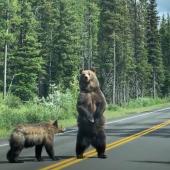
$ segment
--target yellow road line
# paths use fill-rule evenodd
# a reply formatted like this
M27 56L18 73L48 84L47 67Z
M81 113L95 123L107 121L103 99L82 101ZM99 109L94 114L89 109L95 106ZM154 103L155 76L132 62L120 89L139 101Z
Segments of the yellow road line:
M160 124L154 126L148 129L144 130L140 132L127 137L121 139L106 145L106 151L114 148L127 143L136 139L147 134L157 130L170 124L170 120L166 121ZM62 161L58 163L51 165L41 169L39 170L59 170L65 168L69 166L77 163L83 160L89 159L88 158L96 155L97 154L95 149L93 149L89 151L84 154L85 158L83 159L78 159L75 157L70 158Z

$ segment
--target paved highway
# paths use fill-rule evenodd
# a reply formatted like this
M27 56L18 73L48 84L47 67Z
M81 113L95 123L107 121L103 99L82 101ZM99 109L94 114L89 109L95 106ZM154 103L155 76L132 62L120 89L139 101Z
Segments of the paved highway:
M51 161L46 154L44 150L43 152L44 162L37 162L34 156L34 148L24 149L21 154L19 159L24 161L24 163L9 163L6 159L6 154L9 148L7 140L0 140L0 170L44 170L57 170L61 169L72 170L95 170L93 169L102 170L145 170L169 170L170 168L170 108L166 108L155 111L138 114L128 117L123 118L118 120L114 120L106 123L107 147L106 153L108 157L107 159L101 159L97 158L95 151L91 148L86 152L86 156L83 160L75 158L75 147L77 130L76 128L68 129L65 133L55 136L55 154L58 161Z

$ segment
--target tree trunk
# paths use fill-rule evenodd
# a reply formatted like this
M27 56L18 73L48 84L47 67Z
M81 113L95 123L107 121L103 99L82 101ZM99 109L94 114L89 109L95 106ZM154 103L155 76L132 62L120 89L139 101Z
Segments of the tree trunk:
M113 89L112 100L112 104L115 104L115 99L116 85L116 50L115 52L116 46L115 35L115 31L114 34L114 45L113 43L114 48L113 61L113 70L114 68L113 73Z
M4 66L4 91L3 96L5 99L6 95L7 91L6 93L7 89L6 91L7 87L7 83L6 79L7 73L7 61L8 49L8 45L6 40L5 45L5 53ZM8 34L8 29L7 27L6 33Z
M156 74L154 70L153 73L153 96L155 99L157 95L156 92Z
M4 87L3 98L7 97L6 96L7 90L7 79L6 81L7 73L7 63L8 49L8 43L6 39L5 44L5 49L4 64ZM6 19L6 35L8 35L8 20L9 10L8 12L9 4L9 0L7 0L7 4Z

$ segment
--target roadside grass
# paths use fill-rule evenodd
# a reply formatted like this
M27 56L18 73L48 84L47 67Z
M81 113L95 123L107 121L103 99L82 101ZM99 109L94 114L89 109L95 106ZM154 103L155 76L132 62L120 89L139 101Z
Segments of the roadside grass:
M12 130L13 129L1 128L0 131L0 138L7 138L10 134Z
M14 127L19 124L26 123L33 123L51 120L59 120L59 126L66 128L76 126L77 122L76 120L77 114L75 106L76 106L76 93L72 94L71 91L66 91L66 93L62 93L58 91L49 97L50 98L40 100L32 101L26 103L22 103L18 97L14 96L10 96L3 100L2 98L2 94L0 94L0 138L8 137ZM157 99L147 98L140 98L136 100L131 100L130 102L126 103L121 106L115 105L108 105L107 109L105 113L106 120L123 117L128 115L136 113L149 111L160 108L170 107L170 98L166 98L162 99L158 98Z
M115 110L110 109L112 110L107 109L105 113L105 116L107 120L110 120L111 119L124 117L130 115L136 114L139 113L146 112L154 110L163 108L168 107L170 107L170 102L165 103L157 104L156 104L149 106L133 108L123 107L119 107Z

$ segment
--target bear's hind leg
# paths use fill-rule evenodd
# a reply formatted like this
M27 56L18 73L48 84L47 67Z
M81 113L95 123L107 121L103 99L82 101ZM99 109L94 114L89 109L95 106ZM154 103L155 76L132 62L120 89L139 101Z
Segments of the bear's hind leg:
M14 162L12 156L12 150L10 149L7 154L7 156L6 156L9 162Z
M20 154L23 148L24 147L13 147L8 151L7 156L7 158L10 163L20 163L24 161L18 161L19 154Z
M78 159L82 159L83 158L83 154L86 149L87 148L89 148L87 147L91 144L90 143L87 137L82 136L79 134L77 135L76 148L76 155Z
M98 158L103 158L103 159L108 157L105 155L106 143L106 137L104 131L100 131L92 140L92 146L95 147L98 154Z
M45 146L46 151L51 159L54 160L56 160L54 154L54 150L52 142L51 143L47 143Z
M35 154L36 158L38 161L42 161L41 155L42 151L43 145L36 145L35 148Z

